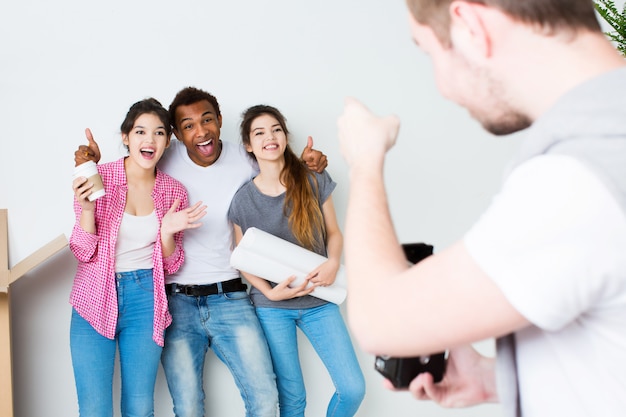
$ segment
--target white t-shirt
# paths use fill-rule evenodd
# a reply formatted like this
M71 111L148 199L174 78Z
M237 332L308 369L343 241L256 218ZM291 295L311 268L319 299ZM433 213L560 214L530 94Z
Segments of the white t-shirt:
M222 140L222 150L217 162L207 167L202 167L194 163L189 157L185 146L181 141L173 139L170 146L159 164L159 168L182 183L188 191L190 206L201 200L207 207L207 213L200 221L203 225L196 229L189 229L184 232L185 261L176 274L166 276L166 283L177 283L183 285L206 285L239 277L239 272L230 266L230 257L234 244L232 224L228 220L227 215L233 195L241 186L255 175L258 170L241 145Z
M572 157L559 155L542 155L528 160L513 170L500 193L485 213L466 235L464 240L470 254L482 269L498 286L512 305L533 324L516 333L518 377L522 413L526 417L549 416L626 416L626 216L606 187L588 168Z

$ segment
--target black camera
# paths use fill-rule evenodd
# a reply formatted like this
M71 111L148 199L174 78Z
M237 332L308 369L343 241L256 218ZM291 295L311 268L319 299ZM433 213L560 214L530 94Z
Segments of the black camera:
M375 369L391 382L395 388L407 388L412 380L420 373L427 372L431 374L435 383L440 382L443 378L445 371L447 356L447 352L442 352L433 355L403 358L399 358L386 356L376 356L375 361ZM409 262L414 264L433 254L433 246L422 243L411 243L402 245L405 255Z
M375 360L375 369L391 382L395 388L407 388L412 380L421 373L426 372L431 374L435 383L440 382L443 378L447 359L446 352L428 356L422 356L406 358L400 358L384 356L377 356Z

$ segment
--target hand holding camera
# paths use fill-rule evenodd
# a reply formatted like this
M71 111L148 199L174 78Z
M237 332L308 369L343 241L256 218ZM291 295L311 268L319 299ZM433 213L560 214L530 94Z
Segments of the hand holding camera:
M400 358L385 356L377 356L375 359L375 369L391 382L395 388L407 388L412 380L419 374L425 372L429 372L433 377L435 383L440 382L443 378L445 371L447 359L447 352L442 352L431 355L406 358ZM422 243L413 243L411 244L403 244L402 246L408 261L414 264L433 254L433 246Z

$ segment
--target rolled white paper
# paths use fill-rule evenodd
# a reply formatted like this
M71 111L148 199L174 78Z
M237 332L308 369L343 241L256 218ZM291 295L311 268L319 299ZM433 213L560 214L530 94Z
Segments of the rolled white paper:
M230 262L231 266L237 269L277 283L281 282L291 276L296 276L292 286L300 285L309 273L328 259L325 257L256 228L252 227L247 229L238 245L231 254ZM338 304L342 303L347 295L345 273L343 265L340 265L334 283L327 287L317 287L310 295Z

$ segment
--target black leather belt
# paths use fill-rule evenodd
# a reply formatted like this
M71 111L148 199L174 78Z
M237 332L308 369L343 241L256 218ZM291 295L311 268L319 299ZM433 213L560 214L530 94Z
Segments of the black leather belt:
M243 283L241 278L208 285L182 285L174 283L165 285L167 295L168 294L183 294L189 296L205 296L223 293L241 291L247 291L247 285ZM221 292L220 289L218 284L221 284Z

